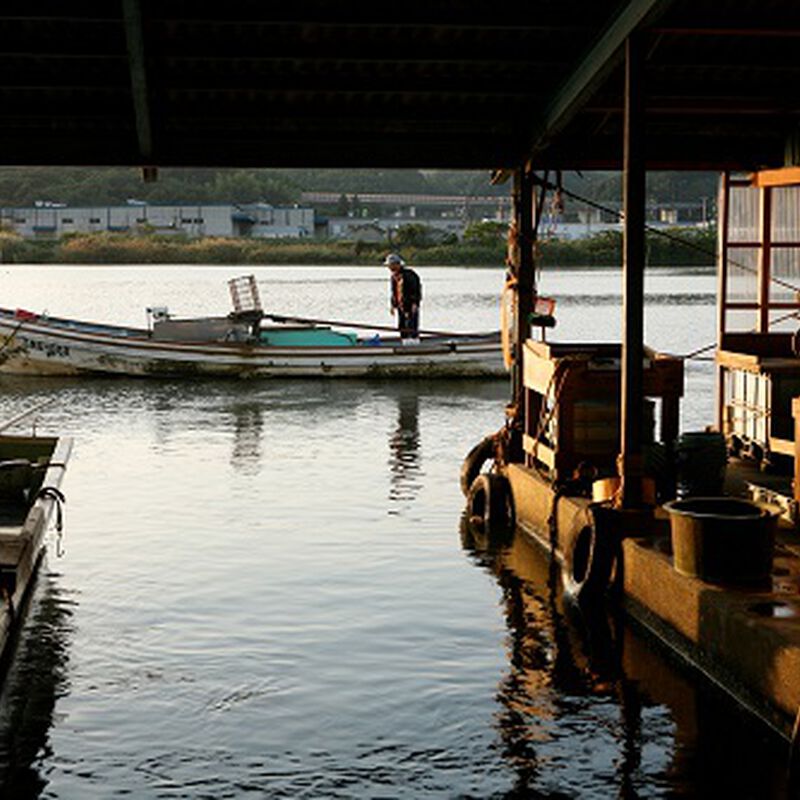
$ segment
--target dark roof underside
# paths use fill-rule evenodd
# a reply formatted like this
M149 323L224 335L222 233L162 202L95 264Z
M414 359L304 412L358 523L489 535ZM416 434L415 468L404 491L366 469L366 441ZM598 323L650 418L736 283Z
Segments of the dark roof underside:
M746 168L783 165L787 142L798 139L800 68L800 9L796 0L635 2L546 0L515 5L449 0L408 0L399 4L297 1L279 4L241 0L207 7L171 0L7 2L0 10L0 163L11 164L303 167L422 167L486 169L517 166L532 155L535 167L581 169L619 167L622 149L622 43L628 30L641 29L646 57L646 151L650 168L687 169Z

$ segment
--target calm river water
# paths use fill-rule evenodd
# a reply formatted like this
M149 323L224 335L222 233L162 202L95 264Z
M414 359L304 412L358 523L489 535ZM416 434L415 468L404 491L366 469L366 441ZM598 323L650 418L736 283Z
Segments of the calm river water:
M779 797L783 788L784 751L715 691L682 670L653 643L622 624L589 637L564 610L544 559L521 539L495 549L464 531L458 476L463 456L478 439L502 425L506 382L229 381L205 382L1 378L0 419L53 394L59 401L39 416L38 430L73 435L76 445L64 486L68 498L62 555L52 541L0 700L0 795L10 798L134 798L709 797ZM278 313L389 324L387 274L382 268L1 267L2 305L103 321L143 324L145 306L166 304L178 315L224 312L228 307L226 279L254 270L265 307ZM714 276L706 272L658 271L648 277L647 342L659 349L681 355L714 341ZM556 340L617 340L620 332L620 275L613 271L545 273L541 290L558 298ZM502 270L424 268L423 327L482 331L497 327ZM698 429L712 420L713 370L708 362L689 362L683 429ZM623 652L621 670L608 665L609 641Z

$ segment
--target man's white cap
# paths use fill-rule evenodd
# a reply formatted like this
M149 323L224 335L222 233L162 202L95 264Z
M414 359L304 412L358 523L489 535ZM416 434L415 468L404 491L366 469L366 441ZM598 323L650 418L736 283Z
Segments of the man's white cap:
M395 253L391 253L386 256L384 263L385 266L390 266L395 265L404 266L405 262L399 254Z

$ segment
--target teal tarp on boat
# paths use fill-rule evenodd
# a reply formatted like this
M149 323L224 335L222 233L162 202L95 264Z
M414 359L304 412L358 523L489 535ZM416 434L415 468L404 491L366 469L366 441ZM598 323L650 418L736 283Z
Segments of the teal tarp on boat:
M313 328L262 329L260 333L260 340L262 344L276 346L350 346L356 344L357 339L356 334L336 331L326 328L317 327Z

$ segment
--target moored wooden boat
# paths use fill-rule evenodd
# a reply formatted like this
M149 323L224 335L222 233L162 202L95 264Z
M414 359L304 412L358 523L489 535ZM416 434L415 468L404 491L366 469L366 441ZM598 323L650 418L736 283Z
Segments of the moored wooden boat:
M7 659L12 634L15 629L45 548L45 536L54 515L60 520L60 505L62 498L60 487L72 446L72 440L64 437L0 435L0 659Z
M24 314L0 308L0 372L15 374L53 375L101 374L134 376L189 377L303 377L390 376L394 377L505 376L499 334L484 334L426 337L407 345L398 338L345 339L315 345L324 329L314 325L295 329L279 326L276 331L285 342L294 331L296 343L268 344L261 338L250 340L225 335L211 339L158 339L153 331ZM187 323L208 323L213 327L227 318L212 318L204 320L181 320ZM301 333L312 343L303 343ZM231 325L230 332L239 330Z
M397 336L361 338L326 326L281 324L262 326L259 319L246 321L235 315L187 320L159 319L150 329L123 327L32 314L18 310L0 309L0 372L12 374L55 375L104 374L112 375L178 377L345 377L386 376L396 377L505 376L499 333L423 335L419 340L402 342Z

